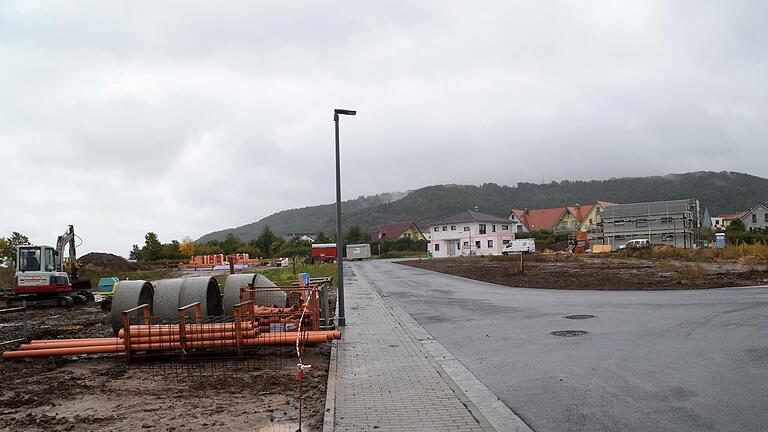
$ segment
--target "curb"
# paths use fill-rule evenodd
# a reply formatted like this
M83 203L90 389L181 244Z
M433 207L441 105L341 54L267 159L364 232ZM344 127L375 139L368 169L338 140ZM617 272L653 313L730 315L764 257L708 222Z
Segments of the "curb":
M335 423L335 411L336 389L336 380L338 361L337 341L335 340L331 342L331 351L329 363L327 386L327 390L323 423L322 432L334 432Z

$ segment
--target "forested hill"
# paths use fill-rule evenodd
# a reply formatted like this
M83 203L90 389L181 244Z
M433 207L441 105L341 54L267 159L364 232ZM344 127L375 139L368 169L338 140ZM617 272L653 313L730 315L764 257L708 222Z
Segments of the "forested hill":
M702 208L707 207L712 215L749 209L756 203L768 201L768 179L736 172L694 172L662 176L617 178L606 180L552 182L547 184L519 183L515 186L505 186L489 183L480 186L466 185L440 185L425 187L411 192L397 200L386 194L343 202L345 228L356 224L371 231L383 223L412 221L422 224L451 213L476 206L484 213L506 217L511 208L545 208L593 202L598 199L619 203L638 202L688 198L692 197L700 200ZM256 222L236 228L214 232L201 237L198 241L222 240L230 231L245 241L255 238L264 226L269 225L279 236L291 232L335 232L335 208L333 204L281 211Z

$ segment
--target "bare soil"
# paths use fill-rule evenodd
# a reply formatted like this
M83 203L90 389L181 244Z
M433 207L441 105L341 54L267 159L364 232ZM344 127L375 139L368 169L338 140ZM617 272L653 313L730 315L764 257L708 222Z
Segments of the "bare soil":
M536 254L525 257L524 272L520 272L519 256L495 257L465 257L415 260L399 262L405 265L498 284L518 287L581 290L677 290L745 286L768 285L768 265L742 265L738 263L711 263L701 264L677 261L655 261L631 258L618 259L596 255L554 254Z
M294 431L298 429L299 391L295 350L288 347L266 347L245 359L200 359L189 362L168 358L127 364L121 356L105 355L13 360L0 360L0 430L59 431L120 431L151 430L174 431L199 430L234 431ZM112 337L109 315L95 306L68 309L38 309L25 312L31 338ZM303 373L303 431L321 431L324 412L330 345L324 344L305 348L305 363L313 365ZM21 313L0 315L0 342L22 336L24 317ZM15 349L15 346L0 346L0 350Z
M110 271L121 272L125 272L138 270L138 266L122 257L112 254L106 253L92 252L83 256L78 259L79 264L83 266L92 266Z

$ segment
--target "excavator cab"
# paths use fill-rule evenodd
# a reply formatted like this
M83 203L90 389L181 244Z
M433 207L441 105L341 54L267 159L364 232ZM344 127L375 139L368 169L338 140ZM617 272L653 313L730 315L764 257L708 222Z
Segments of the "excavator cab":
M22 294L55 295L68 293L72 291L69 278L66 272L62 272L58 263L58 252L51 246L17 246L16 273L14 279L13 290L14 294Z

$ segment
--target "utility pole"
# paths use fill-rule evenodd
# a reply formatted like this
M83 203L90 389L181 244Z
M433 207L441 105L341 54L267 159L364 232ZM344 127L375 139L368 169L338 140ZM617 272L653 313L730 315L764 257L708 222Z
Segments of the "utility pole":
M343 256L343 244L342 227L341 204L341 189L339 143L339 115L356 115L356 111L341 109L334 109L335 137L335 151L336 173L336 237L337 259L338 307L337 313L339 326L345 326L346 322L344 304Z

